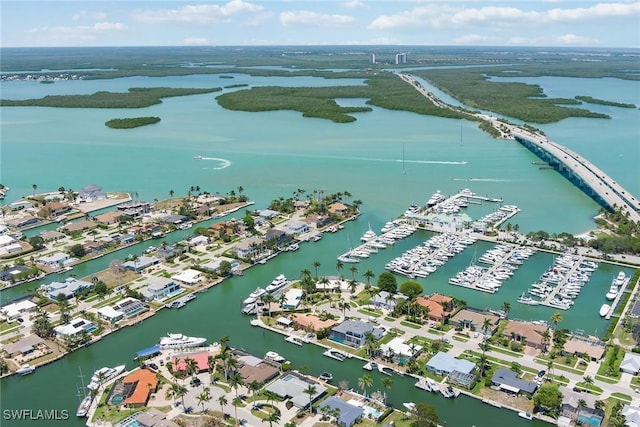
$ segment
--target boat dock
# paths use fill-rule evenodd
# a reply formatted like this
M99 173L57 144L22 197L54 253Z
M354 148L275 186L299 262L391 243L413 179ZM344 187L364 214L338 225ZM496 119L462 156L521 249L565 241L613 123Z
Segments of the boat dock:
M611 304L611 306L608 312L605 316L605 319L609 321L615 311L615 310L625 291L628 284L629 284L631 277L626 277L617 295Z
M572 275L577 271L581 264L583 257L578 257L576 262L574 262L570 269L567 273L563 274L563 278L559 281L557 283L551 293L544 298L539 304L542 305L553 308L559 309L566 310L570 308L570 306L559 305L557 304L553 304L552 301L556 300L558 294L569 282Z

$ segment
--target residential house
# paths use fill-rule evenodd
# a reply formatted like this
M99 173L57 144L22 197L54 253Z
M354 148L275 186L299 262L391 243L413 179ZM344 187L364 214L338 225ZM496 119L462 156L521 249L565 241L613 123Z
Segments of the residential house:
M585 337L577 335L572 335L565 344L563 348L563 354L574 355L586 355L593 361L598 361L602 359L605 353L606 348L606 344L596 337Z
M437 294L430 296L421 296L416 298L416 303L425 308L428 312L427 316L431 320L440 322L446 320L450 316L451 312L450 308L452 303L452 298Z
M159 276L151 276L146 279L147 286L141 289L140 291L144 296L146 301L156 300L160 300L173 294L177 294L181 289L179 285L172 279Z
M334 320L330 319L322 320L317 316L310 314L298 313L293 314L293 323L303 330L316 332L322 329L330 328L336 325L338 323Z
M90 184L78 190L78 201L89 202L100 200L103 200L107 198L107 194L102 190L101 186L94 184Z
M133 200L118 205L117 210L122 214L130 217L136 219L152 211L150 203L143 201Z
M265 387L266 390L274 393L284 399L289 399L295 407L301 409L307 407L321 396L326 393L327 389L324 385L310 380L304 377L288 371L285 376L276 380ZM314 387L316 393L310 394L306 393L310 386Z
M122 320L125 316L124 312L115 309L111 306L104 306L97 309L96 314L101 318L114 324Z
M28 299L23 299L0 307L0 314L6 321L10 322L22 316L31 312L37 305Z
M155 255L163 259L167 259L174 258L183 254L187 251L186 247L181 245L173 244L175 245L170 245L162 246L158 247L155 251Z
M183 215L173 214L172 215L168 215L163 218L162 220L165 224L174 225L178 225L183 223L189 220L189 217Z
M233 221L223 221L210 225L208 229L212 237L216 239L222 239L226 236L231 236L235 235L236 225Z
M6 267L6 269L0 271L0 280L5 281L11 282L15 282L22 275L30 270L29 268L21 265L16 265L14 266Z
M66 214L72 210L68 203L64 202L52 202L45 205L49 212L49 217L54 218Z
M548 327L544 325L528 322L509 320L503 331L503 336L508 338L511 340L519 342L524 347L528 347L535 350L543 350L545 343L543 336ZM545 342L548 346L549 341Z
M136 272L140 272L152 266L159 264L161 261L159 258L155 257L144 256L140 256L132 260L126 262L121 265L127 270L135 271Z
M503 391L509 392L515 394L526 393L524 394L532 395L536 390L538 386L535 382L523 380L518 377L518 373L505 368L499 368L494 374L491 380L492 385L498 387Z
M98 225L96 222L88 220L79 220L81 221L70 222L64 225L63 229L67 232L72 233L82 232L88 230L92 230L98 227Z
M637 375L640 371L640 354L634 353L626 353L624 358L620 365L620 370L623 372L628 373L633 375Z
M36 263L49 267L56 268L68 263L71 259L70 255L66 253L62 252L57 252L50 255L41 257L36 259Z
M348 206L342 203L338 202L334 202L328 206L328 211L332 214L339 216L343 216L347 214L348 210Z
M179 427L179 425L172 421L166 418L167 414L155 408L151 408L135 415L135 419L137 427Z
M30 216L25 216L15 219L7 220L6 223L9 227L17 229L22 229L39 225L42 221L42 219L36 217Z
M112 211L94 216L94 220L100 224L104 225L108 225L117 224L119 220L124 214L120 211Z
M381 291L375 294L371 297L370 304L376 307L380 307L385 308L391 311L395 308L396 303L396 299L402 296L392 294L386 291Z
M105 242L97 241L90 241L82 245L84 249L86 254L89 254L102 251L106 249L106 244Z
M244 259L253 257L259 253L259 246L263 243L263 239L258 237L251 237L241 241L235 245L232 249L237 257Z
M19 200L9 204L9 207L11 211L18 211L26 209L31 209L35 206L29 201L25 200Z
M265 234L265 239L267 242L274 241L277 246L282 246L286 244L290 239L290 235L284 231L276 228L270 228Z
M290 233L295 234L303 234L309 232L310 229L308 224L304 222L293 220L292 220L287 223L287 229Z
M80 335L84 332L89 333L93 331L97 328L96 324L91 321L87 320L83 318L75 318L66 324L55 327L54 330L56 337L60 339L67 338L74 338Z
M124 389L126 393L123 397L122 404L135 407L146 406L147 403L151 394L157 391L158 381L155 373L148 369L144 368L135 371L123 378Z
M629 404L625 404L622 409L621 413L625 418L625 422L626 420L625 426L632 427L640 427L640 407L636 406L633 406Z
M458 359L447 353L439 352L427 362L426 367L428 370L440 375L448 375L455 371L464 374L471 374L475 369L475 364L466 360Z
M395 337L389 342L380 346L380 349L383 355L387 356L407 358L414 357L422 351L422 347L420 345L410 344L406 344L404 340L399 337Z
M20 355L25 356L31 354L37 348L42 347L46 347L44 340L36 335L28 335L15 342L10 343L2 346L2 351L6 353L9 357L13 358Z
M93 283L82 281L72 277L68 277L64 282L59 282L55 281L48 284L41 285L40 289L47 293L47 296L52 300L58 300L62 295L66 300L75 297L80 291L94 287Z
M500 320L500 316L492 313L477 310L469 308L464 308L456 313L453 317L450 318L450 323L455 326L464 328L468 328L475 331L478 331L486 335L492 335L495 331ZM483 327L486 318L488 319L491 326L485 331Z
M332 410L337 410L339 415L338 416L337 425L344 427L351 427L360 421L364 414L364 410L362 407L351 404L346 401L334 396L331 396L318 404L318 412L322 413L321 408L328 407Z
M263 210L259 210L258 213L259 216L265 219L271 219L276 217L281 214L278 211L267 209Z
M50 230L48 231L44 231L39 234L43 239L46 242L57 241L67 237L67 235L58 231L54 230Z
M369 323L357 320L347 320L332 328L329 337L332 340L342 344L358 348L364 345L365 341L365 335L370 332L376 340L381 338L384 334L384 330Z

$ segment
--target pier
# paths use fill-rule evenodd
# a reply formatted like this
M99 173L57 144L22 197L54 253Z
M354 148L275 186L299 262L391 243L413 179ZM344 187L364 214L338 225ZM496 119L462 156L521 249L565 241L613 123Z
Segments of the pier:
M570 278L576 271L579 267L583 258L581 257L574 263L569 271L565 273L563 279L559 281L551 292L540 304L549 307L559 309L566 310L570 308L570 306L565 307L561 306L551 303L551 301L556 299L558 292L568 283Z
M605 320L610 320L618 305L631 279L630 277L627 277L624 282L619 291L617 295L611 304L611 306L608 312L605 316Z

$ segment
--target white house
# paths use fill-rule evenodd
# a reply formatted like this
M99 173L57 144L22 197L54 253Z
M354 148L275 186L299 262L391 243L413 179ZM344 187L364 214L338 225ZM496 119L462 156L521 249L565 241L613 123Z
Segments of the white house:
M56 334L57 338L62 338L67 337L72 338L82 333L83 330L89 333L98 328L94 323L88 320L81 318L77 318L72 320L67 324L55 327L54 331Z
M22 315L29 312L34 309L37 305L29 300L24 300L6 305L0 308L0 313L6 320L10 322L16 319Z
M380 350L385 354L405 357L408 358L413 356L421 351L422 347L418 345L414 345L412 346L407 344L399 337L394 337L389 343L380 345Z
M124 318L124 312L117 310L110 306L105 306L98 309L96 313L99 317L112 323L116 323Z
M202 280L202 272L194 269L188 269L171 277L175 280L188 285L192 286L196 284Z
M66 253L61 252L57 252L51 255L41 257L37 259L36 258L36 262L47 266L54 267L58 267L70 261L70 255Z
M640 354L631 353L627 353L624 358L620 365L620 370L626 373L629 373L635 375L640 371Z
M179 291L181 287L172 279L155 276L150 276L146 281L147 284L146 288L142 288L140 291L144 296L147 301L155 300L159 300Z
M53 282L40 286L40 288L47 293L49 298L56 301L61 293L67 299L74 297L79 292L84 289L93 287L93 283L83 281L70 277L63 282Z

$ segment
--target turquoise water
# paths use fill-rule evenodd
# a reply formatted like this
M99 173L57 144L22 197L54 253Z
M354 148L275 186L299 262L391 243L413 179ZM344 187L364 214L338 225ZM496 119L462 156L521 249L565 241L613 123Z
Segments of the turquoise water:
M591 415L587 416L583 415L579 415L577 418L578 421L581 422L597 427L600 426L601 422L602 422L602 418L596 415Z
M360 361L337 362L322 355L322 348L286 345L282 336L250 327L239 311L240 303L258 285L268 284L280 272L295 279L316 260L322 263L318 274L335 274L336 257L371 226L375 230L404 211L411 202L424 203L436 189L448 195L466 186L477 193L500 197L522 209L512 222L520 224L520 231L581 232L592 228L598 205L554 171L541 171L531 162L539 160L517 143L491 139L470 123L375 108L371 113L358 114L356 123L337 124L317 119L305 119L295 112L242 113L224 110L217 106L214 94L167 99L161 104L140 110L99 110L39 108L3 108L0 120L2 183L11 187L5 203L31 193L34 182L40 191L56 190L60 186L77 189L94 182L108 191L135 191L145 200L168 198L170 189L183 196L194 184L210 192L226 192L242 185L259 210L279 196L287 197L298 189L352 192L353 198L363 200L363 217L316 243L302 244L298 252L282 254L265 265L259 265L202 294L182 310L164 310L142 324L118 332L51 365L38 368L35 375L2 379L2 408L76 408L75 385L78 369L129 362L137 350L154 344L168 329L208 338L211 343L228 334L232 344L258 355L270 349L288 358L296 368L305 364L313 375L330 370L336 381L345 380L354 386L362 372ZM551 138L581 153L635 193L640 193L637 167L639 110L611 109L613 121L572 119L542 127ZM425 279L418 279L428 293L438 291L470 301L477 307L499 309L503 301L512 301L511 317L526 319L549 319L553 309L515 304L515 300L553 261L553 255L541 253L529 259L495 296L448 285L448 279L491 246L480 241ZM133 86L162 86L201 87L240 83L294 85L290 79L237 77L220 83L215 76L61 82L51 85L23 82L2 82L2 98L29 98L55 93L90 93L100 90L125 90ZM390 403L398 408L405 401L432 403L449 426L544 425L540 421L523 421L514 414L462 396L452 401L416 390L411 379L394 376L394 385L388 392ZM602 265L569 311L563 313L562 326L601 335L608 324L596 314L617 268ZM545 81L549 88L577 85L576 94L638 104L639 82L593 81L551 79ZM360 275L369 268L377 275L384 271L385 262L427 239L430 233L418 233L356 265ZM80 278L107 267L110 261L141 251L158 242L146 242L76 267L73 272ZM163 119L159 124L127 131L107 129L103 122L116 117L129 117L155 114ZM1 292L2 302L25 294L35 283ZM341 82L303 77L294 84L335 85ZM494 209L495 205L472 206L468 211L474 218ZM189 235L182 230L164 238L169 244ZM374 372L374 388L382 389L381 376ZM195 154L222 160L194 161ZM82 425L78 419L58 425ZM65 276L49 276L48 282Z

